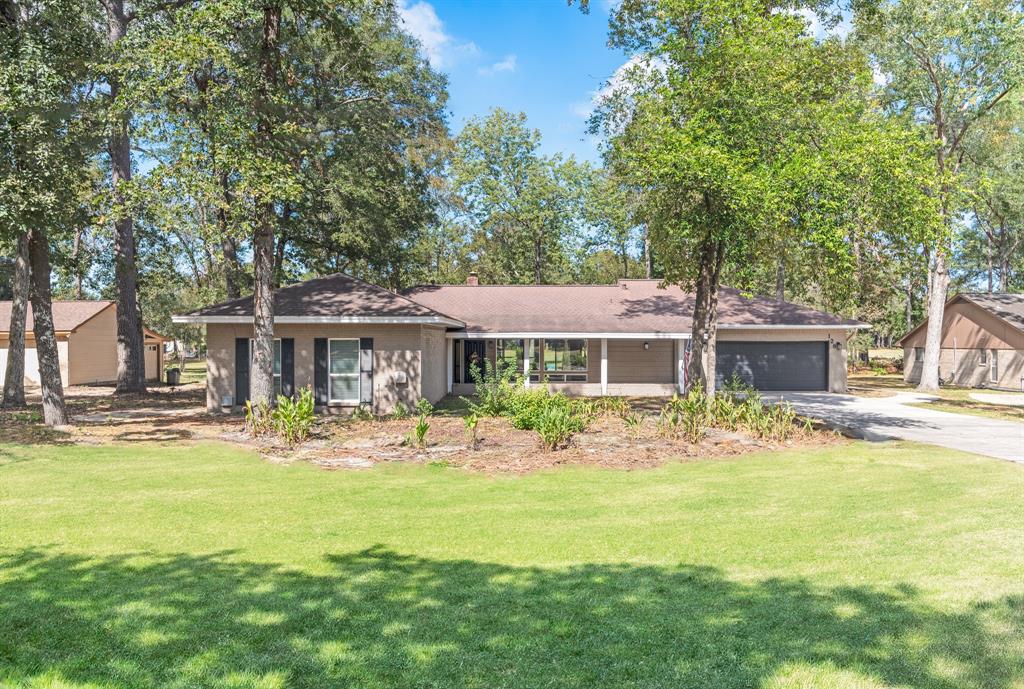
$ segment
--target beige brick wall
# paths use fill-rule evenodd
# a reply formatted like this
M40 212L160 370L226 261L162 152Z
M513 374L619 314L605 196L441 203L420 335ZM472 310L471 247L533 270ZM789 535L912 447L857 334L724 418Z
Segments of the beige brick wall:
M275 338L295 338L295 384L297 388L313 385L314 365L314 338L374 338L374 413L388 413L399 400L411 408L424 395L434 395L439 384L433 379L425 385L423 375L424 326L415 325L352 325L306 324L300 325L278 324L275 328ZM222 397L235 394L235 338L252 336L252 326L239 324L212 324L207 326L207 406L210 411L219 411ZM438 361L432 362L437 348L430 350L431 367L439 369L440 373L431 370L430 376L441 376L440 388L443 394L445 379L443 340ZM408 380L404 384L396 382L396 374L404 371Z
M996 382L991 381L991 369L993 358L993 350L988 350L987 364L981 365L981 348L962 349L942 348L940 352L940 378L956 386L984 388L998 388L1012 390L1021 390L1024 373L1024 350L995 349ZM904 380L915 385L920 381L922 366L923 352L917 352L914 347L904 347Z
M422 396L432 402L437 402L447 394L447 361L445 328L440 327L422 326Z

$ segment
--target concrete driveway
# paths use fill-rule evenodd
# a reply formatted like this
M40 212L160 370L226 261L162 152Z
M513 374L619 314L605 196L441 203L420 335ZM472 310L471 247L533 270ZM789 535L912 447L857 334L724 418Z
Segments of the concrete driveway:
M785 399L802 415L845 426L867 440L878 441L893 439L911 440L1017 462L1024 463L1024 424L970 415L945 412L907 405L936 399L932 396L915 393L904 393L882 398L869 398L827 393L778 393L765 399Z

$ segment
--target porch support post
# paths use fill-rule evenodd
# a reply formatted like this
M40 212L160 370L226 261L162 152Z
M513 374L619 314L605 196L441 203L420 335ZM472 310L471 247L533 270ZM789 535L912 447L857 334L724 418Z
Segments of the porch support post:
M531 350L532 342L531 338L524 338L523 343L524 360L523 365L524 383L524 387L529 388L530 386L530 367L532 358L532 354Z
M450 394L453 392L454 358L454 340L451 338L446 338L446 373L447 393Z
M607 339L602 337L601 342L601 362L600 366L601 386L601 395L608 395L608 356Z
M686 380L686 365L685 361L686 339L676 339L677 353L677 388L680 393L685 392Z

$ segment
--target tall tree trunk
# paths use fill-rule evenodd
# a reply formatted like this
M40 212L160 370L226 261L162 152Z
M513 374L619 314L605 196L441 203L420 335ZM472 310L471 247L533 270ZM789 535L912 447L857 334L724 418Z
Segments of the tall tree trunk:
M4 384L2 406L8 408L25 406L24 378L26 321L27 305L30 293L29 234L24 232L18 239L14 268L13 285L13 297L10 317L9 338Z
M643 254L645 277L647 279L651 279L653 271L653 262L651 248L651 244L648 224L644 222L643 229Z
M144 345L142 324L137 299L137 275L133 216L125 206L124 187L131 182L131 147L129 130L131 117L129 112L117 112L111 124L111 131L107 142L111 165L113 200L117 210L114 222L114 261L117 298L116 320L117 328L117 393L145 393ZM124 11L124 0L102 0L107 14L108 42L113 49L126 37L131 17ZM113 74L108 77L111 104L116 103L121 90L120 76Z
M945 303L949 279L945 246L936 248L929 269L928 317L924 357L921 378L918 389L924 391L933 392L939 390L939 367Z
M928 263L928 321L926 332L925 350L921 376L918 389L927 392L936 392L939 388L939 371L944 313L949 278L947 260L949 242L946 237L946 231L951 227L950 206L951 191L945 180L947 172L947 141L941 96L941 85L935 84L936 98L934 112L935 134L939 145L936 150L936 170L940 185L940 208L943 232ZM952 168L956 167L955 160L951 158Z
M41 388L44 423L49 426L66 426L69 422L64 400L58 349L53 320L50 283L51 275L48 240L44 229L35 229L30 232L29 245L29 256L31 280L31 298L33 310L33 330L36 347Z
M274 227L276 216L272 200L267 199L258 203L256 223L253 239L254 294L253 303L254 326L250 392L251 400L257 405L263 403L270 404L273 399L273 350L274 328L273 282L274 264ZM263 36L261 50L261 67L262 77L257 96L258 133L262 142L269 145L273 141L274 130L270 105L270 93L277 81L279 40L281 17L281 6L266 6L264 10Z
M700 264L696 287L692 334L692 347L687 378L687 393L698 385L703 385L706 394L711 397L715 392L716 341L718 297L721 269L724 257L724 246L717 240L707 239L701 249L699 258Z
M241 296L240 278L241 274L241 267L238 257L238 249L237 242L231 231L227 209L231 207L233 200L229 177L227 171L222 171L219 175L219 181L224 204L217 209L217 218L221 239L221 246L224 265L225 288L227 299L235 299Z
M225 285L226 295L228 299L235 299L240 297L241 293L240 282L241 266L238 258L237 243L233 237L224 234L222 241L222 251L225 269Z

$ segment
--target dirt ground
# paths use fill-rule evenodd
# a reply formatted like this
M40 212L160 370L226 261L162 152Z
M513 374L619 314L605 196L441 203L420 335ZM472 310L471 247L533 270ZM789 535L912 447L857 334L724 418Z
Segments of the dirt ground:
M790 440L780 444L761 441L743 433L712 429L699 444L662 437L657 431L653 404L639 399L634 407L646 416L639 429L631 429L616 415L599 416L563 450L544 451L535 432L515 429L506 418L484 418L479 421L476 445L471 448L461 416L449 411L430 418L425 447L417 448L408 439L416 422L415 418L356 421L320 418L309 441L291 450L272 437L252 438L245 430L243 417L206 414L204 386L195 383L172 388L165 386L153 387L147 395L130 397L114 396L110 388L69 388L66 394L73 426L53 430L42 425L38 401L26 410L0 412L0 442L97 445L145 442L169 443L221 441L255 449L271 462L309 461L327 470L368 468L383 462L431 463L490 473L523 473L564 465L589 465L623 469L655 467L670 460L692 460L741 455L757 450L845 442L831 431L798 429Z

